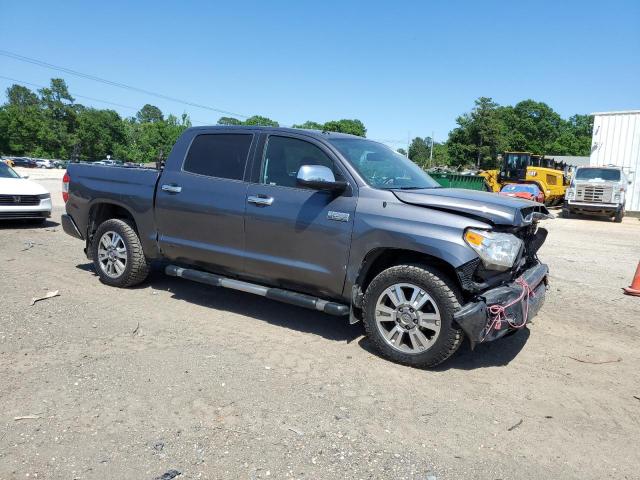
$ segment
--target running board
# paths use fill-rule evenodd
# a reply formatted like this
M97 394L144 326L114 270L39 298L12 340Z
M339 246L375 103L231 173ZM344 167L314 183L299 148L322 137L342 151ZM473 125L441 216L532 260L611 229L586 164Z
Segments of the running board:
M282 289L268 287L228 278L198 270L179 267L174 265L170 265L165 268L165 273L170 276L178 277L217 287L223 287L250 293L268 298L274 300L318 311L337 316L349 315L349 306L329 301L323 300L319 298Z

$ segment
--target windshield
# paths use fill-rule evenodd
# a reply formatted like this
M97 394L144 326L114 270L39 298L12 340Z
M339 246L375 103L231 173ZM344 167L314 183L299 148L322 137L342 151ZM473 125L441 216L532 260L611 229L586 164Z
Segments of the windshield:
M530 155L525 153L518 154L512 153L508 153L505 158L505 165L507 169L522 169L527 167L530 159Z
M11 168L6 164L4 162L0 161L0 178L20 178L20 176Z
M371 187L383 189L411 189L437 188L441 186L413 162L384 145L370 140L353 138L332 138L328 141L340 151L340 152L358 172Z
M512 185L507 185L502 188L501 192L525 192L534 194L538 194L538 188L534 185L518 185L510 184Z
M589 180L612 181L620 181L620 170L613 169L595 168L581 168L577 170L575 178L577 180Z

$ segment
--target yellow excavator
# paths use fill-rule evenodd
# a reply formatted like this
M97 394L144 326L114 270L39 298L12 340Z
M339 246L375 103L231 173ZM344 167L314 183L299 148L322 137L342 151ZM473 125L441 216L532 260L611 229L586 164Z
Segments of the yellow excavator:
M569 182L565 173L567 166L564 162L557 162L552 158L533 154L529 152L504 152L501 169L481 171L479 175L483 176L493 192L500 192L503 186L510 183L535 183L543 193L545 199L544 203L549 206L562 204Z

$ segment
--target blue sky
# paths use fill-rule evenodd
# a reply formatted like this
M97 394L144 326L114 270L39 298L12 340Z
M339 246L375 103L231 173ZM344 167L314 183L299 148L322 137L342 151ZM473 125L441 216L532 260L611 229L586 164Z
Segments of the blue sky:
M471 109L475 98L488 95L501 104L512 104L527 98L544 101L565 117L577 113L640 108L640 1L547 1L525 2L503 1L336 1L148 2L39 2L0 0L0 49L149 90L246 115L263 114L287 126L307 120L323 121L342 118L359 118L366 124L370 138L396 141L395 146L402 146L408 136L428 136L433 131L437 140L444 140L459 114ZM72 93L113 102L135 108L112 107L127 117L146 102L158 105L164 112L189 113L195 123L216 123L219 114L109 86L0 56L0 75L43 85L53 76L65 77ZM79 98L80 103L104 108L108 105ZM12 82L0 78L2 91Z

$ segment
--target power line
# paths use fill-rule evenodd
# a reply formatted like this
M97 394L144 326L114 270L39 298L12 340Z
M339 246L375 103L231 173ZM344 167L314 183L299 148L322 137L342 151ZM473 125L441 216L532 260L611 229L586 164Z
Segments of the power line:
M250 116L213 107L165 95L119 82L112 81L104 78L48 63L43 61L4 50L0 50L0 55L17 60L54 70L66 73L101 83L141 93L174 102L223 114L246 119L251 117ZM137 110L133 107L125 106L106 101L84 97L80 94L75 96L114 105ZM405 142L402 140L376 140L382 143L400 144ZM192 121L206 125L211 122ZM15 81L7 77L0 76L0 78L3 78ZM27 81L22 83L29 84Z
M95 98L81 95L75 93L69 92L72 96L98 102L115 106L127 109L136 110L140 109L133 107L113 102ZM43 85L25 81L13 78L0 75L0 78L6 80L20 84L40 88L50 88L47 86Z
M212 111L223 114L247 119L249 116L185 100L169 96L133 86L119 82L112 81L104 78L48 63L43 61L4 50L0 50L0 55L17 60L50 69L66 73L105 84L141 93L162 99L187 105L194 107Z
M72 92L68 92L74 97L81 98L122 108L129 109L138 112L139 108L126 105L92 97L81 95ZM50 88L47 86L43 85L25 81L13 78L0 75L0 79L8 80L9 81L20 84L40 88ZM211 122L206 122L194 119L189 119L194 123L205 125L207 125Z

